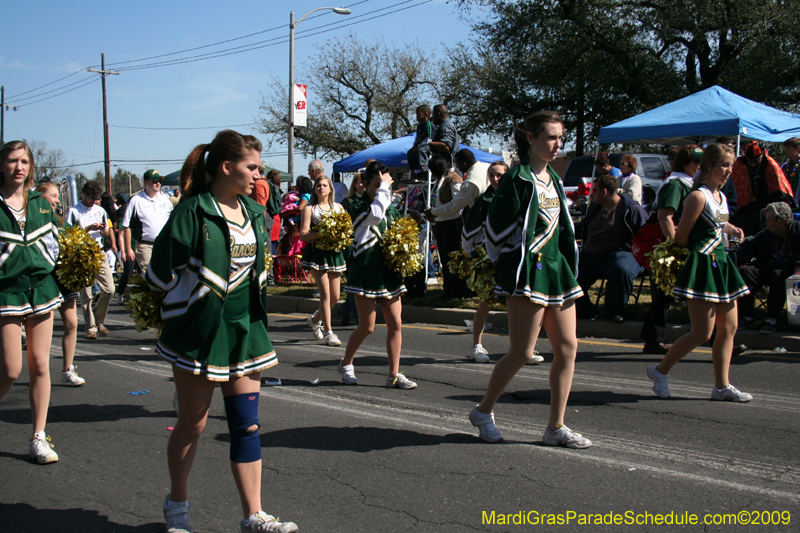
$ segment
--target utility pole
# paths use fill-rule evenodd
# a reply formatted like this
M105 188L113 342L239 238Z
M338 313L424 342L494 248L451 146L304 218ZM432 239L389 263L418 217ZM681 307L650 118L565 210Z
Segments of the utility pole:
M4 99L4 86L0 86L0 147L4 142L4 114L5 110L12 110L16 111L20 106L6 105Z
M104 164L106 183L106 190L109 195L112 195L111 186L110 159L108 127L107 112L106 83L106 75L119 75L119 71L109 71L105 70L104 53L101 53L101 71L88 68L87 71L93 73L97 73L101 75L102 85L103 107L104 131Z

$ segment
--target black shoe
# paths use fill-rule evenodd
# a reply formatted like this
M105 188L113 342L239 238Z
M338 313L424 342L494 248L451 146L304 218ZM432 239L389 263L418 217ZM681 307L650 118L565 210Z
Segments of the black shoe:
M766 322L759 331L760 334L765 335L770 335L776 332L777 330L777 323L774 323Z
M609 319L612 323L616 324L620 324L624 322L626 320L620 315L614 315L609 318Z
M734 357L741 355L745 352L749 350L749 348L744 344L733 346L732 355Z
M650 354L663 355L667 353L670 349L671 345L663 343L649 342L645 342L642 350L644 354Z

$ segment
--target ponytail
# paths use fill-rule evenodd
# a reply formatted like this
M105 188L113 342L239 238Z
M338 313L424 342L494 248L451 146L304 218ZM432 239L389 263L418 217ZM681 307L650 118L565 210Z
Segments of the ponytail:
M544 131L546 124L553 123L563 124L563 120L557 111L542 110L544 111L538 111L526 117L524 121L516 125L514 129L514 140L517 146L517 150L521 161L530 155L530 144L527 139L527 133L530 132L536 138Z
M237 162L241 160L252 150L260 152L262 148L260 141L253 136L249 135L244 136L233 130L224 130L219 132L210 144L201 144L194 148L185 161L180 174L179 181L182 192L180 201L198 194L212 181L216 178L220 166L224 161Z

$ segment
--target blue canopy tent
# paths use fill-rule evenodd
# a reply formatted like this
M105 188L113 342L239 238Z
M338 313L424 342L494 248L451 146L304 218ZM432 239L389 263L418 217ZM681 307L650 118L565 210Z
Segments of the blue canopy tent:
M800 136L800 115L778 110L743 97L717 86L707 89L641 114L602 128L598 138L598 144L623 143L662 144L682 145L690 143L710 143L720 136L736 137L740 140L760 140L780 143L790 137Z
M369 159L374 159L393 169L408 168L407 153L413 146L415 134L410 135L384 142L349 156L333 164L333 172L355 172L364 166L364 162ZM501 156L479 150L460 144L460 149L466 148L473 152L477 161L489 163L502 160Z

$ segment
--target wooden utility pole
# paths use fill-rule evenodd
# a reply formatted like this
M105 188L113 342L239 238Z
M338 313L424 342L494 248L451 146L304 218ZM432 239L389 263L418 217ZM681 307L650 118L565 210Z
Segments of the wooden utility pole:
M101 74L102 85L103 107L104 131L104 163L106 183L106 192L110 195L112 194L111 187L110 157L108 127L107 112L106 79L106 75L119 75L119 71L109 71L105 70L104 53L101 53L101 69L100 71L89 68L86 70L89 72Z

